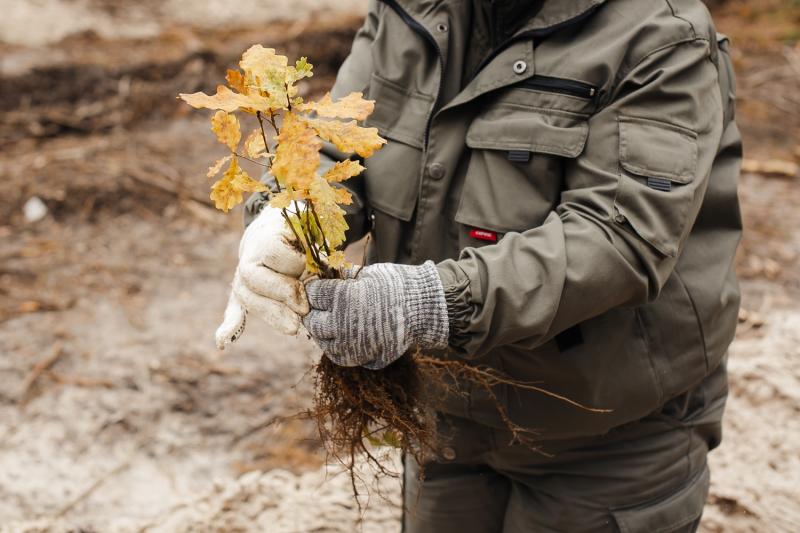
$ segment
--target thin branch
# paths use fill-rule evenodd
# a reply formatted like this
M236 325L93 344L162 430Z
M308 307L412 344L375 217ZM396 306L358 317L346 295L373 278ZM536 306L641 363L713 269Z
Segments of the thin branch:
M307 204L310 204L310 209L319 230L321 235L322 239L323 246L327 255L330 256L331 254L320 220L314 207L313 203L310 199Z
M27 400L30 392L34 385L41 375L50 369L59 359L64 353L64 346L63 342L57 341L52 347L49 354L39 361L35 365L23 383L20 398L24 404Z
M576 401L528 382L517 381L506 377L486 366L468 366L458 365L454 367L450 361L423 356L419 356L415 358L418 363L442 369L454 377L465 376L491 387L498 385L507 385L519 389L537 392L588 412L603 414L614 412L612 409L595 408L587 406Z
M309 244L309 249L314 260L320 270L324 270L324 264L317 248L313 240L313 236L310 227L304 227L303 229L306 233L307 241ZM304 203L304 208L306 220L308 219L309 208L310 200ZM295 208L299 218L300 214L300 209L296 201L295 203ZM322 235L322 231L320 227L320 232Z
M260 111L257 111L256 117L257 117L259 124L263 142L264 142L266 150L270 153L275 153L270 149L265 132L263 123L263 119ZM280 185L276 177L275 183L279 193L281 190ZM270 165L266 168L271 168L272 163L271 159L268 159Z
M300 245L305 248L304 241L300 237L294 227L292 223L288 213L285 208L280 210L286 222L289 226L292 232Z
M266 168L271 168L270 165L259 162L253 159L238 153L234 152L232 153L238 157L247 160L255 164L262 166Z
M357 280L362 271L365 267L367 262L368 247L370 243L371 235L372 234L368 233L365 240L364 247L362 255L362 260L353 278Z
M300 237L291 221L289 214L284 207L281 211L282 215L300 246L308 250L313 255L313 251L310 246L310 241L305 240ZM257 111L256 116L258 120L263 142L268 152L273 153L270 149L267 139L264 127L264 120L260 111ZM274 115L270 114L270 122L278 135L279 132L274 122ZM275 184L279 193L282 189L276 177ZM266 168L271 169L272 160L268 158L269 164Z
M270 113L270 117L268 122L272 125L274 132L275 130L276 135L279 135L279 130L275 121L275 115Z

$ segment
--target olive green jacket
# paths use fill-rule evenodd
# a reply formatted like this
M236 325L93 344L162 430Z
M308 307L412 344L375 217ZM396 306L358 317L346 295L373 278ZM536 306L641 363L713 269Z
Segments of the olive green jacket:
M553 439L599 434L654 411L671 398L699 384L722 363L737 323L739 293L732 262L742 229L736 191L741 153L740 137L733 118L734 82L725 40L716 35L709 13L699 0L545 0L540 10L486 58L471 77L463 65L471 41L473 0L374 0L336 81L334 97L361 90L377 103L368 125L377 127L389 143L366 162L365 175L350 185L359 199L349 218L353 240L371 230L370 261L413 263L437 260L451 311L451 342L457 355L591 406L614 410L608 414L592 414L540 394L502 386L496 392L514 421ZM492 425L502 424L491 399L477 390L449 400L446 411ZM721 416L725 387L718 384L707 395L715 406L710 418Z

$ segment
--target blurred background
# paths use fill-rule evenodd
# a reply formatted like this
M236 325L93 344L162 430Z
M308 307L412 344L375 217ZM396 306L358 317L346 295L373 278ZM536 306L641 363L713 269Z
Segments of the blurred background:
M262 42L291 57L307 55L315 65L315 75L301 90L316 95L330 86L364 12L365 0L0 0L0 531L298 531L355 531L359 513L352 500L348 478L325 466L312 423L301 420L277 421L308 406L310 385L305 374L316 351L308 341L271 335L252 324L243 339L220 357L211 338L223 310L241 229L239 213L226 216L211 207L205 171L222 148L208 131L208 117L175 100L177 92L211 91L249 45ZM719 30L729 34L738 75L738 120L746 142L746 160L740 192L746 229L738 260L744 295L739 334L730 354L731 394L722 447L712 454L713 484L702 530L708 532L800 531L800 224L800 0L723 0L710 2ZM398 483L384 479L380 497L371 502L362 531L399 531Z

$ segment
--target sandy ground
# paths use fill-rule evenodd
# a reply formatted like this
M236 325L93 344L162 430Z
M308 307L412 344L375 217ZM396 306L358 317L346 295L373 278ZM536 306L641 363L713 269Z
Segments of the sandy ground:
M236 12L224 1L115 2L101 0L0 0L0 181L10 185L0 199L0 532L134 531L349 532L399 532L399 483L394 479L365 480L373 497L363 518L351 495L348 478L324 461L312 423L291 417L308 405L310 385L306 371L318 352L308 340L280 337L252 324L242 340L220 356L211 338L223 309L240 231L237 213L226 217L208 207L204 171L216 148L204 119L171 103L175 91L212 87L225 66L250 42L286 39L286 47L324 58L309 92L324 89L354 27L351 19L322 10L332 7L347 12L364 7L362 1L239 1ZM744 174L741 193L746 230L739 261L744 296L740 330L730 356L731 391L722 446L712 454L712 490L701 530L709 532L800 532L800 248L800 178ZM798 79L790 77L795 52L781 45L736 54L740 75L740 116L750 155L795 158L800 120L786 109ZM27 222L22 208L31 197L41 198L49 211L40 222ZM764 72L777 72L781 84L770 93L763 87ZM726 11L719 16L734 30L740 14ZM297 25L297 14L317 9L316 17ZM332 26L312 33L322 19ZM48 78L59 81L36 92Z
M6 43L31 46L39 46L57 42L68 36L83 32L93 32L104 38L152 38L170 27L185 25L202 28L265 24L278 20L301 20L312 16L318 12L359 12L366 8L366 0L238 0L234 4L228 0L147 0L139 2L121 2L113 0L1 0L0 35Z

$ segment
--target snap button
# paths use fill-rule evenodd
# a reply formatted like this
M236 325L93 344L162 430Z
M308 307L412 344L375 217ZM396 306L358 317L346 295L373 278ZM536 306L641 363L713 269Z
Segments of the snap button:
M527 69L527 64L525 61L519 60L513 64L513 71L517 74L523 74Z
M446 447L442 449L442 457L446 460L451 461L455 459L456 458L456 454L455 450L451 447Z
M443 165L439 163L433 163L427 167L429 177L433 179L438 180L443 178L445 174L445 169Z
M448 31L448 27L447 25L443 23L438 23L440 24L437 24L436 28L438 32L443 33Z

